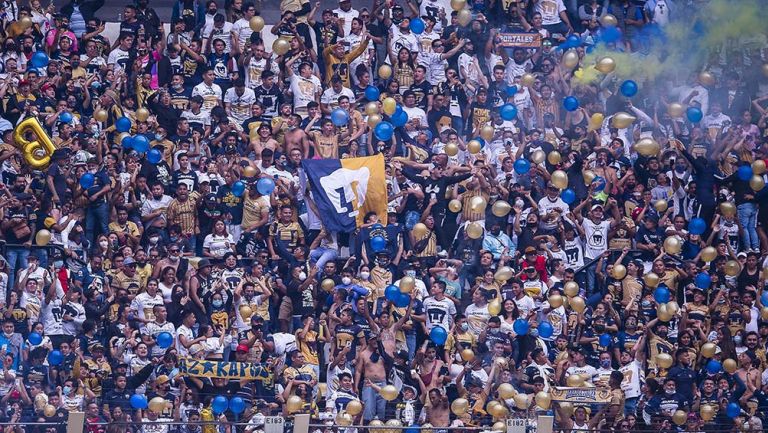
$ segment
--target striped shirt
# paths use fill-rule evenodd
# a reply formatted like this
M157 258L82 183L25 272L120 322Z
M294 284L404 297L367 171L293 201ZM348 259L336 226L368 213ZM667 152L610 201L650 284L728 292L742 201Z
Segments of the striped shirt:
M175 199L168 205L167 216L168 223L172 225L176 224L180 225L183 233L199 234L199 230L197 218L196 202L189 199L181 203L178 199Z
M485 212L480 213L478 212L473 212L470 205L473 198L479 196L484 198L487 204L490 195L486 192L484 192L480 189L476 189L472 190L468 190L464 193L462 202L462 220L471 222L476 221L485 220Z

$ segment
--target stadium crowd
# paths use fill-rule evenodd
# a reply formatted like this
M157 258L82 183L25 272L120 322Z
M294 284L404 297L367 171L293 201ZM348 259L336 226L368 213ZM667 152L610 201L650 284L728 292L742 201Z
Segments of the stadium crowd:
M555 415L555 431L761 432L768 407L768 269L768 207L763 206L768 146L768 38L764 27L743 24L766 18L759 1L663 0L340 0L336 10L305 0L178 0L167 27L147 0L126 5L112 41L100 13L104 0L0 1L0 253L0 429L4 433L58 433L72 412L84 412L87 433L254 433L264 431L266 417L282 415L290 432L295 414L309 414L313 432L360 431L369 425L397 431L506 431L506 419L523 419L535 431L538 415ZM333 164L340 169L316 183L310 171ZM279 22L265 22L261 12L279 9ZM372 199L375 187L386 188L386 198ZM352 230L339 225L340 217L355 221ZM366 170L343 169L362 160Z

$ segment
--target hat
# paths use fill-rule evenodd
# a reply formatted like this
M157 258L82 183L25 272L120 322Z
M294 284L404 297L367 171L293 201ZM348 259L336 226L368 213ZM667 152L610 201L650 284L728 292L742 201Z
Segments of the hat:
M54 161L62 160L66 159L70 157L71 150L70 149L65 147L65 148L56 149L51 156L51 159Z
M209 267L212 266L212 265L209 259L205 258L203 258L198 262L197 267L197 269L201 269L205 267Z
M451 126L445 125L440 128L439 133L449 133L451 132L456 133L455 128L454 130Z
M205 197L206 201L213 202L218 202L216 194L212 193L210 193Z
M249 350L248 346L244 344L239 344L236 349L236 352L243 352L247 353Z
M30 82L28 80L24 79L23 79L19 81L18 86L21 87L26 85L30 85Z
M156 378L156 383L157 385L161 385L166 383L170 381L170 378L166 375L161 375Z
M206 174L202 174L202 173L198 175L198 182L199 184L206 183L210 183L210 179L208 175Z
M745 258L747 257L747 253L743 251L742 251L738 253L736 257L739 258Z
M129 265L136 264L136 262L132 257L128 257L123 260L123 266L127 266Z
M536 249L532 246L529 246L525 248L524 252L525 254L536 253Z
M92 351L100 350L104 350L104 346L99 342L95 342L88 346L89 351L94 352Z
M264 321L263 317L262 317L258 315L252 315L251 318L251 322L259 322L263 323Z
M594 210L598 208L603 209L603 205L599 203L595 203L597 204L592 205L591 210Z
M119 102L119 100L118 96L114 90L108 89L104 91L103 95L106 96L110 98L115 102Z

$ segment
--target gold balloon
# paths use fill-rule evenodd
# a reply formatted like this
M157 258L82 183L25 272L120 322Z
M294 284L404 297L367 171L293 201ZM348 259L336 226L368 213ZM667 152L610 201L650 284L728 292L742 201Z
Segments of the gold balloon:
M154 397L149 401L148 406L149 410L158 414L163 412L165 408L166 404L166 402L164 398L160 397Z
M122 140L127 137L130 137L130 134L126 132L125 133L121 133L115 136L114 138L115 144L122 144Z
M378 74L379 78L386 80L390 78L392 74L392 69L390 65L386 64L382 64L378 69Z
M399 419L391 419L387 421L386 420L385 426L392 427L394 428L386 430L383 432L379 432L382 433L398 433L401 431L402 423Z
M729 276L734 277L738 275L741 271L741 267L738 261L734 260L730 260L726 262L725 267L725 274Z
M593 171L589 170L584 170L582 173L583 178L585 185L589 186L596 176L596 175Z
M558 404L561 412L566 416L569 417L573 414L575 408L574 407L572 403L568 402L559 402Z
M600 22L603 26L608 27L618 26L618 21L616 17L611 14L607 14L600 18Z
M328 279L324 279L321 283L321 288L327 292L332 292L336 285L333 279L327 278Z
M514 388L511 384L507 383L502 383L497 389L498 394L501 399L506 400L513 397L517 394Z
M456 398L451 404L451 410L454 415L459 416L466 414L469 408L469 403L466 399L462 398Z
M501 405L498 401L492 400L486 404L486 412L490 414L492 414L495 412L497 407Z
M736 211L736 209L733 203L731 202L724 202L720 204L720 211L722 215L727 216L731 216L735 215Z
M28 17L25 16L19 20L19 22L21 26L21 28L25 30L31 27L32 27L33 23L32 18Z
M491 401L488 406L488 412L492 415L497 418L501 418L507 415L509 411L503 403L495 401Z
M682 244L677 236L670 236L664 240L663 246L666 253L672 255L678 254L681 250Z
M371 101L373 102L368 102L365 106L365 113L370 116L371 115L378 114L379 110L379 106L377 102Z
M419 240L426 236L429 231L429 230L426 225L420 222L416 224L415 224L412 230L412 232L416 240Z
M565 294L569 297L576 297L579 293L579 286L577 282L573 281L569 281L564 284L564 290Z
M530 87L534 85L535 81L535 77L532 73L526 73L521 76L521 83L523 86Z
M761 309L761 318L764 320L768 320L768 306L763 306Z
M495 280L501 282L505 282L510 279L514 274L514 272L511 268L507 266L503 266L497 270L494 276Z
M470 211L477 213L483 213L487 205L487 201L481 196L475 196L470 201Z
M387 401L391 401L397 398L398 394L398 392L394 385L386 385L379 390L379 394Z
M448 207L450 211L456 213L461 211L462 207L462 203L461 201L456 199L453 199L449 202Z
M415 285L415 281L414 277L406 276L401 279L400 278L399 287L401 293L409 293L414 289Z
M669 310L667 304L665 303L666 304L662 304L657 307L657 316L659 320L666 322L671 321L674 316Z
M487 142L491 142L493 139L495 131L493 126L489 125L486 125L481 128L480 133L481 138L483 138Z
M243 175L244 177L249 178L253 177L257 175L257 169L251 166L245 166L243 170Z
M685 108L682 104L678 103L674 102L676 103L670 103L667 108L667 113L673 118L677 118L682 117L685 112Z
M626 276L627 270L625 266L621 264L617 264L613 266L612 271L612 277L617 280L621 280Z
M558 308L563 305L563 297L560 295L553 295L548 298L548 302L550 305L550 307L554 309Z
M447 155L452 157L453 156L457 155L459 151L459 148L457 144L453 143L449 143L445 146L444 150Z
M518 393L513 397L515 405L518 409L524 410L529 408L530 407L529 396L526 394L522 393Z
M753 175L750 180L749 184L752 190L757 191L755 192L762 190L765 186L765 182L762 175Z
M467 26L471 21L472 20L472 16L471 12L467 9L463 9L458 12L457 16L457 20L459 24L463 27Z
M680 308L678 303L675 301L670 301L666 303L666 306L667 310L670 314L674 315L678 312Z
M588 126L588 130L590 131L597 130L601 128L605 117L603 113L595 113L591 115Z
M647 287L651 288L655 288L659 285L660 280L659 276L655 273L651 272L651 273L646 274L642 277Z
M619 129L623 129L629 127L636 119L636 117L629 114L625 112L619 112L612 117L611 121L611 125L615 128Z
M505 423L501 421L497 421L492 425L491 430L493 431L505 433L507 430L506 424Z
M149 117L150 113L146 108L142 107L138 109L137 109L135 113L136 119L141 122L146 122Z
M552 165L556 165L560 163L562 159L561 154L557 151L551 151L547 156L547 161Z
M253 311L248 304L243 304L239 307L239 311L240 315L244 322L247 322L251 317L253 313Z
M508 363L507 359L502 356L494 358L493 362L497 365L497 367L501 369L505 369L508 367Z
M578 374L571 374L566 378L566 382L567 386L572 387L580 387L584 385L584 377Z
M451 0L450 4L452 9L456 11L458 11L462 10L466 8L466 0Z
M655 201L653 205L656 210L661 213L665 212L668 208L668 203L667 201L663 199L658 199L660 200Z
M648 157L655 156L660 152L660 147L658 143L654 139L646 137L641 139L634 144L634 150L639 154Z
M713 419L715 415L715 411L714 407L708 404L701 405L700 412L700 413L702 420L707 421L709 421Z
M253 16L249 21L249 25L252 31L256 32L260 32L264 27L265 23L264 19L260 16Z
M708 358L712 358L715 354L717 347L714 343L710 342L706 342L708 343L703 344L701 348L701 353L703 357Z
M489 313L493 316L497 316L501 311L502 307L501 302L497 299L493 299L488 305L488 309Z
M352 424L353 420L352 415L346 412L342 411L341 411L336 414L335 420L336 424L340 425L341 426L348 426Z
M717 256L717 250L713 247L709 246L704 248L701 252L701 259L705 262L710 262L714 260Z
M464 349L460 352L460 356L462 360L466 362L470 362L474 360L475 356L474 352L470 349Z
M605 74L607 74L615 70L616 64L613 58L607 56L600 59L597 63L595 67L597 70Z
M274 42L272 46L273 52L279 56L286 54L290 49L290 44L287 39L281 38L277 38Z
M572 309L578 313L582 313L585 309L586 307L585 300L581 297L577 296L570 299L569 304L572 308Z
M492 213L496 216L501 218L507 215L512 209L511 205L507 202L503 200L497 200L492 206Z
M757 159L751 164L752 170L755 175L761 175L765 173L766 171L766 165L765 160L759 159Z
M102 109L100 109L95 112L94 113L94 117L97 121L101 122L105 122L108 118L108 112Z
M397 104L395 99L391 97L386 97L382 102L383 112L390 116L394 114L395 113Z
M46 418L47 417L52 417L56 415L56 408L52 405L48 404L44 407L43 412Z
M373 419L369 424L369 426L376 427L380 427L384 426L384 424L381 420L377 419ZM376 429L377 431L381 431L381 429Z
M575 68L579 63L579 58L578 54L575 49L568 49L563 56L563 64L566 68L571 69Z
M761 70L764 76L768 77L768 64L763 64L761 68Z
M687 412L686 412L682 410L676 410L673 414L672 418L673 422L677 425L682 425L686 423L687 419Z
M724 360L722 364L723 368L727 373L732 374L736 372L738 368L736 361L730 358Z
M535 396L535 401L538 406L543 409L548 410L550 407L552 401L551 396L548 392L540 391Z
M568 178L566 172L562 170L555 170L552 174L550 179L554 186L560 189L566 189L568 186Z
M662 368L667 368L671 367L673 363L673 359L671 355L667 353L658 353L655 358L656 364Z
M539 149L540 150L537 150L531 154L531 161L535 163L535 164L539 164L543 163L546 158L546 154L543 150Z
M482 148L482 146L480 142L476 140L472 140L467 143L467 148L470 154L476 154L480 152Z
M46 229L41 229L36 233L35 240L36 245L41 246L46 246L50 242L52 234Z
M705 86L713 86L716 82L715 78L711 73L707 71L704 71L699 74L698 78L700 83Z

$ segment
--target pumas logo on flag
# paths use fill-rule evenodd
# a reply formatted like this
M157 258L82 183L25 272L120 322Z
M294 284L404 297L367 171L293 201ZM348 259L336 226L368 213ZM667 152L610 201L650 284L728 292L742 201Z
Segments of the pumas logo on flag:
M321 220L326 228L331 231L349 232L354 231L357 226L362 225L363 217L370 212L376 212L381 220L385 219L388 204L383 154L363 158L303 160L302 165Z

